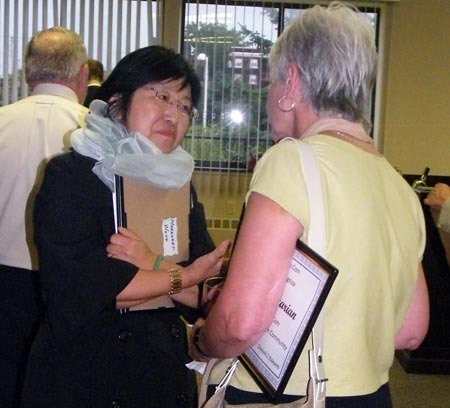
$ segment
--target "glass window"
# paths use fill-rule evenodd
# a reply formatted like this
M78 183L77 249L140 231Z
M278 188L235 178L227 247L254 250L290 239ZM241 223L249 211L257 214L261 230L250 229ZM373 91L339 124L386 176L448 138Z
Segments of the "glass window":
M194 156L197 169L205 169L247 171L249 161L262 155L265 150L272 145L272 141L266 111L266 103L269 81L268 57L270 50L278 35L302 8L310 7L311 4L282 3L270 1L253 2L218 0L185 0L184 5L185 18L184 23L183 54L191 61L200 77L204 92L199 108L201 115L193 124L183 143L184 148ZM376 28L379 10L365 7L364 12L371 20Z
M249 77L249 84L252 85L257 85L258 83L258 76L254 74L250 74Z
M252 58L250 58L250 63L249 67L252 69L258 69L259 66L258 59Z

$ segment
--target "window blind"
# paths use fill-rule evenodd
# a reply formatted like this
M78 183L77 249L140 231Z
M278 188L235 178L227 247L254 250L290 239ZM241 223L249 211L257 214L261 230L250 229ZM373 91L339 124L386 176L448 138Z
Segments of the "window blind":
M1 0L0 5L0 41L2 45L3 51L0 55L0 68L1 106L11 103L28 95L28 89L25 82L23 66L23 56L26 45L33 34L38 31L54 26L63 26L80 34L84 40L90 58L98 59L104 64L106 72L110 72L115 65L124 55L138 48L154 44L159 44L161 40L160 23L160 0L155 1L139 0Z

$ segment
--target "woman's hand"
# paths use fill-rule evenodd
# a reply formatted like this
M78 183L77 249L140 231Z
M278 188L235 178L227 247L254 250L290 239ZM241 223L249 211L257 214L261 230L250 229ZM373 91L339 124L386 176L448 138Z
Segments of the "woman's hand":
M450 198L450 186L443 183L437 183L432 189L425 199L424 198L424 203L434 209L441 210L446 200Z
M209 253L198 258L190 265L184 268L188 274L192 276L194 283L198 283L203 281L208 278L216 275L220 273L224 259L224 258L228 251L231 242L227 240L220 243L220 244L216 249Z
M126 261L135 265L141 269L152 270L155 258L155 254L150 250L145 242L137 235L132 231L123 227L119 227L119 232L112 235L106 249L109 257L110 257Z
M189 334L189 354L193 360L197 361L206 362L210 360L210 358L204 354L202 352L199 341L200 341L199 334L199 329L205 324L205 320L201 318L196 321Z

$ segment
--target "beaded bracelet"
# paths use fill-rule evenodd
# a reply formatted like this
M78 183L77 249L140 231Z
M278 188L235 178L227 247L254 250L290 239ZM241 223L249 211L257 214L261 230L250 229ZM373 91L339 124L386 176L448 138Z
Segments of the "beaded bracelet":
M153 268L153 270L158 270L161 263L163 259L163 255L158 255L156 258Z

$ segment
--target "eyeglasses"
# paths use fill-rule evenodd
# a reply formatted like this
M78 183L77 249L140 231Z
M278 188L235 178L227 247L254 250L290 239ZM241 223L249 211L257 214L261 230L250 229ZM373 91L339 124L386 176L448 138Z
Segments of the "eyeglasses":
M174 105L178 111L182 115L191 119L197 119L199 114L196 108L183 103L178 101L171 100L170 92L162 90L158 90L152 87L148 87L148 89L154 92L154 97L155 99L168 105Z

